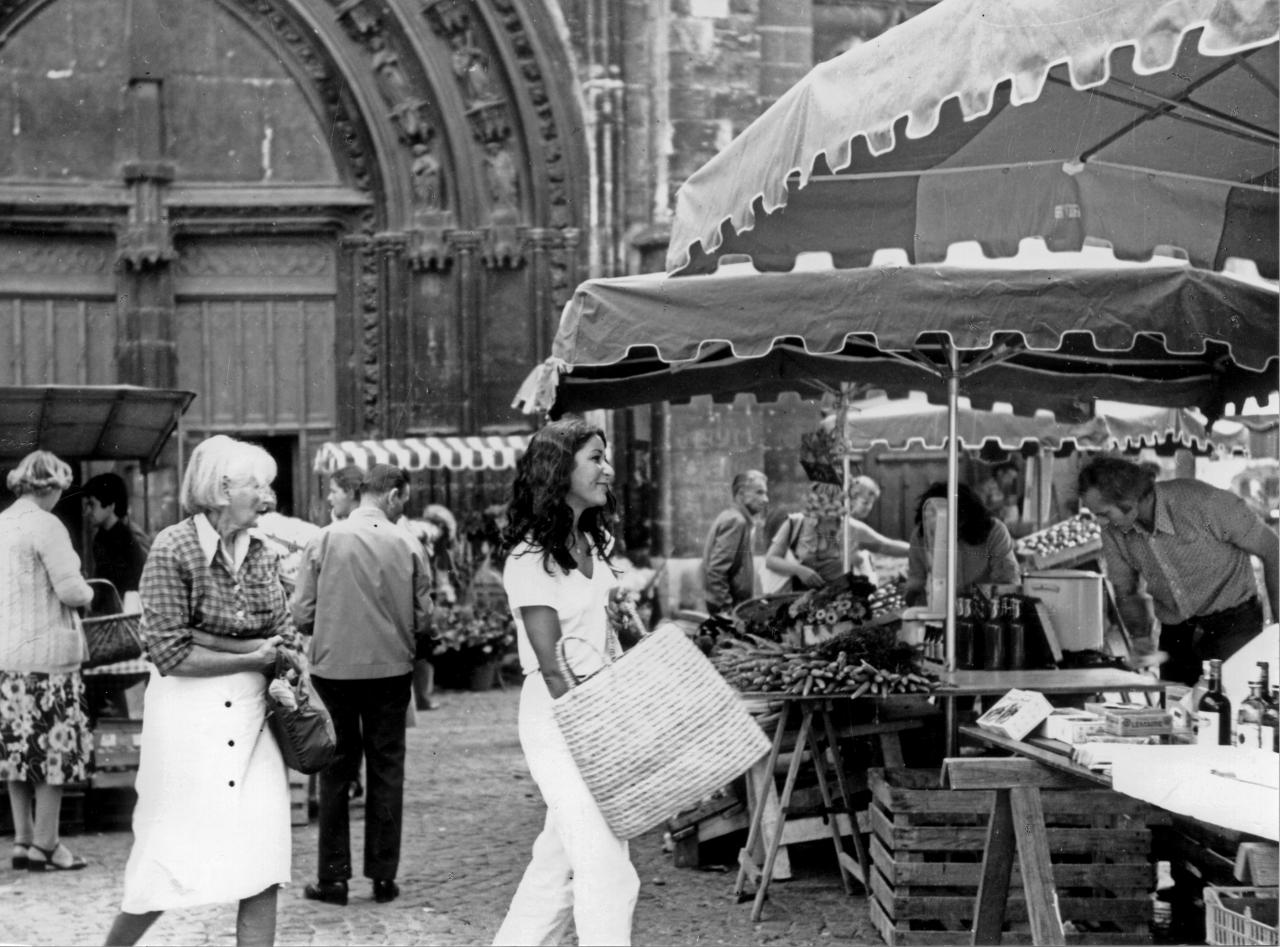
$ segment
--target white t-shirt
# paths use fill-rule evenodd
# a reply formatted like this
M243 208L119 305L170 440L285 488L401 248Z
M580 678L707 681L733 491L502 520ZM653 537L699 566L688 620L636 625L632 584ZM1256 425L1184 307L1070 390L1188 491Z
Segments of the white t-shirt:
M525 540L517 545L507 558L503 573L503 583L517 628L517 646L522 669L526 675L538 671L539 664L525 628L520 608L531 606L546 606L554 609L559 617L562 637L576 636L585 639L595 650L570 643L565 649L573 668L580 673L590 673L600 666L600 656L606 655L608 596L618 581L607 563L595 552L593 574L589 579L577 568L566 573L553 559L544 561L541 549L532 550ZM546 571L548 561L552 572Z

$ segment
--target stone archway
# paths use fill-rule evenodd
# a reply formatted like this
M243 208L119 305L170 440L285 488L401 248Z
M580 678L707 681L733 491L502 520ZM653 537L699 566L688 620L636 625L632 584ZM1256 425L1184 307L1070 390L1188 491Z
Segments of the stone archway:
M0 377L20 383L111 381L193 387L199 394L189 427L201 434L224 429L269 438L296 437L296 484L303 493L312 444L325 437L514 429L526 423L507 406L525 370L548 352L559 304L577 282L578 191L586 176L582 144L565 130L579 127L574 80L552 4L495 0L126 0L127 14L84 0L0 0L0 74L8 79L0 154L0 337L13 341L14 355L0 362Z

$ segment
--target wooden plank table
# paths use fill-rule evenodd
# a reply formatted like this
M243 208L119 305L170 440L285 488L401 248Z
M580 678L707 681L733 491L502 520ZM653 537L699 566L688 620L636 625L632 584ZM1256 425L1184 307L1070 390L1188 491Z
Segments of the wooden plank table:
M944 700L946 717L946 735L945 756L956 756L959 721L955 704L957 698L1004 695L1010 689L1030 690L1049 695L1081 695L1111 693L1127 694L1133 692L1159 693L1162 701L1165 682L1147 674L1106 666L1089 668L1016 670L978 670L932 671L941 679L935 695Z

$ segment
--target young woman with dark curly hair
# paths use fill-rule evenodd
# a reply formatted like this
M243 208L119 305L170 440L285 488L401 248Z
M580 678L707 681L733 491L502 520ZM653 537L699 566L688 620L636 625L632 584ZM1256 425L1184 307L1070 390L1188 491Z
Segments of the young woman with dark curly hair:
M962 594L978 583L1008 584L1018 582L1018 567L1012 539L1007 527L989 513L975 492L963 483L957 486L957 547L956 594ZM921 496L917 505L915 519L916 526L910 539L907 579L904 592L907 605L921 605L926 601L934 537L936 514L930 500L939 499L945 502L948 486L943 482L934 482Z
M518 466L502 544L507 553L502 581L516 622L519 657L525 676L519 712L519 736L530 770L547 806L546 824L534 843L532 856L494 944L548 944L560 942L573 921L579 944L630 944L631 922L639 885L626 842L613 834L581 777L552 715L552 702L570 687L558 666L557 645L563 636L586 639L565 649L576 671L592 671L603 657L619 653L607 616L611 592L617 583L610 566L615 501L611 489L614 477L603 431L577 418L551 422L535 434Z

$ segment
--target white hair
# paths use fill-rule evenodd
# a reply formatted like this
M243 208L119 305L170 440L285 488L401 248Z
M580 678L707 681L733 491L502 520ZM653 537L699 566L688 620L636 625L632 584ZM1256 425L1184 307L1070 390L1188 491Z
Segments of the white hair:
M229 487L243 484L252 480L265 487L275 479L278 467L270 454L260 446L223 435L216 435L201 442L192 453L181 485L180 500L183 510L189 515L212 512L229 504Z

